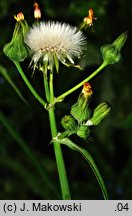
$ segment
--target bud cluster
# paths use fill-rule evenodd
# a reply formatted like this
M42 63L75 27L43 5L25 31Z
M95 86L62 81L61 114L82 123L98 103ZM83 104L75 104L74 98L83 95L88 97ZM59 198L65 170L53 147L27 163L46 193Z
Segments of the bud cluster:
M25 43L25 38L29 30L29 27L25 19L24 18L24 14L21 12L20 12L16 15L14 15L14 19L17 21L15 25L15 28L13 33L12 40L4 46L3 51L8 58L13 61L22 61L26 58L28 57L29 53L29 49L27 45ZM34 16L35 20L37 20L41 18L41 12L38 3L35 2L34 5Z
M72 134L76 134L80 137L84 139L86 139L89 137L90 133L90 126L99 124L109 113L111 109L110 105L106 102L104 102L98 105L92 112L90 108L89 109L89 105L91 98L92 93L93 95L92 89L89 83L85 83L84 82L82 91L80 94L76 103L71 107L71 112L70 110L71 115L68 115L63 117L61 122L63 127L66 131L61 134L63 134L67 136L69 136Z

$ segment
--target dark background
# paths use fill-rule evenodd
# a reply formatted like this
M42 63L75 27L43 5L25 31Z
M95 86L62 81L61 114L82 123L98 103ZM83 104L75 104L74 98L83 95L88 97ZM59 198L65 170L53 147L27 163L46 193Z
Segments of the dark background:
M112 112L101 124L91 130L90 140L83 142L76 137L72 137L82 146L89 150L98 166L106 185L110 199L132 199L132 189L131 185L132 179L131 175L132 169L132 159L131 155L132 151L132 137L131 133L132 123L132 110L131 93L132 89L131 85L132 81L131 62L132 43L131 39L132 1L124 0L96 0L92 1L68 0L62 1L40 0L39 2L42 12L42 19L63 21L78 26L87 14L88 9L92 7L97 18L94 25L94 34L89 28L84 32L88 39L87 50L86 56L80 62L85 68L84 73L71 68L60 67L60 73L56 75L55 84L55 94L59 95L85 78L101 64L100 46L112 42L124 31L129 31L128 38L122 52L123 57L121 62L117 64L108 66L95 78L91 82L92 87L94 92L91 103L91 108L94 108L99 102L108 101L112 107ZM33 24L33 1L18 0L0 0L0 63L8 72L8 73L21 92L30 104L29 108L26 107L0 73L0 109L9 120L13 128L17 129L30 148L34 153L48 174L52 185L59 191L59 184L54 154L52 145L49 145L51 139L47 113L31 94L12 63L3 53L2 49L4 44L10 41L13 33L15 22L13 16L20 11L24 12L25 18L29 24ZM4 126L0 123L0 199L56 199L60 198L53 194L44 182L31 161L17 143L10 135ZM102 199L101 192L95 177L90 168L83 158L77 153L63 146L63 150L72 197L72 199ZM69 114L70 108L76 101L81 88L74 93L66 98L63 102L58 104L56 108L56 112L58 125L58 130L62 132L62 127L60 123L61 119L65 114ZM32 78L32 71L28 68L30 60L29 58L21 64L26 75L39 94L44 97L42 74L36 71Z

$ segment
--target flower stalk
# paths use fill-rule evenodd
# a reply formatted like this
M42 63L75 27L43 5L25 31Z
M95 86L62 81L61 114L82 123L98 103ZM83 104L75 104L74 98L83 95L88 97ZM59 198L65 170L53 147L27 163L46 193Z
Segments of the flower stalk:
M39 103L43 105L45 109L47 108L47 104L39 95L28 80L23 71L19 63L20 62L14 61L14 63L22 78L28 87L29 89L37 100L39 101Z
M56 102L60 102L62 100L67 96L82 86L84 83L89 81L95 76L103 69L104 69L105 65L106 66L108 65L104 62L103 62L100 67L96 70L89 76L81 82L72 88L61 95L56 98Z
M57 166L60 182L61 187L62 197L64 200L70 200L71 198L69 188L67 177L64 161L60 144L54 141L53 143ZM58 133L56 123L54 109L53 105L48 111L49 112L49 116L50 126L52 138L53 140L57 135ZM50 103L52 103L54 99L53 82L53 73L54 72L50 71L49 90L50 88Z

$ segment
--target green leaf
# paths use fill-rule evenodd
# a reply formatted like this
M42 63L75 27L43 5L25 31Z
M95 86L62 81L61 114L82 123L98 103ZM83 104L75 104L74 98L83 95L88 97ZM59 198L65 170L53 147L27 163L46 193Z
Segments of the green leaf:
M102 192L104 199L106 199L107 201L108 197L108 196L106 188L104 182L98 169L92 157L88 151L74 143L69 139L67 138L63 138L65 139L60 140L57 138L53 139L55 140L51 140L57 142L61 144L67 145L70 148L75 151L77 151L86 159L93 171L99 184L102 191Z
M27 101L23 96L17 87L12 80L7 71L1 64L0 67L0 72L3 76L5 79L11 86L15 91L16 93L23 102L28 106L29 106L29 103Z

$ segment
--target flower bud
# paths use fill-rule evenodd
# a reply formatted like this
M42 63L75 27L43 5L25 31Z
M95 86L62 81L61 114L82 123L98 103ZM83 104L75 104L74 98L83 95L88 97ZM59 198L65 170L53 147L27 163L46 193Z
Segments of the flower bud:
M74 104L71 108L71 113L73 117L77 120L79 121L77 122L82 122L86 120L90 117L90 110L88 106L91 98L92 92L93 94L91 87L89 83L84 83L83 86L82 92L80 94L78 98L77 103Z
M108 103L104 102L100 104L94 109L93 116L91 119L86 122L86 125L90 125L89 123L91 122L91 125L95 125L99 124L109 113L111 109L110 105Z
M107 44L102 47L101 46L101 51L104 62L108 65L109 64L113 64L120 61L121 59L121 54L120 52L123 46L124 45L127 38L127 33L125 33L127 32L123 33L111 44Z
M78 125L76 120L70 115L66 115L62 118L61 123L65 130L70 132L75 133L77 129Z
M28 47L24 44L24 39L26 34L28 30L28 25L26 21L24 20L24 16L21 12L16 16L13 17L17 20L13 34L12 40L4 46L3 51L7 57L8 57L13 61L23 61L28 55L29 51Z
M84 18L83 22L80 26L80 29L85 29L91 26L92 26L92 31L93 29L93 24L94 20L98 19L94 16L94 12L92 8L91 7L88 11L88 13L87 17Z
M34 18L36 19L40 19L41 17L41 11L37 2L35 2L34 5Z
M89 136L90 132L89 127L85 125L81 125L77 131L77 135L82 138L85 139L87 139Z

